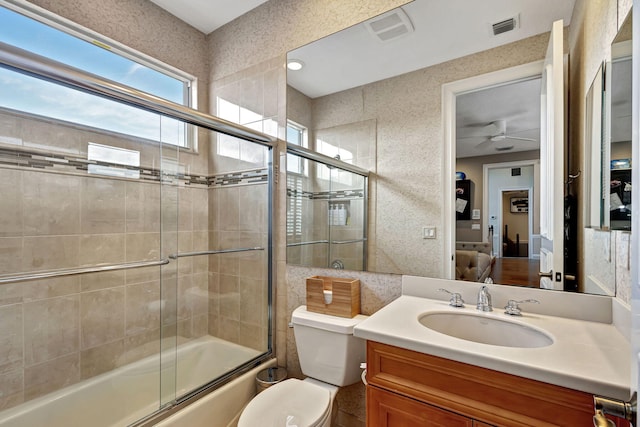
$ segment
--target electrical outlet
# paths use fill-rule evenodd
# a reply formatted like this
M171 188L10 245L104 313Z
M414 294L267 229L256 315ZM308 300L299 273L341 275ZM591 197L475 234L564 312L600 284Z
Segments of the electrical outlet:
M472 230L480 230L481 228L480 224L476 223L473 223L471 227Z
M436 227L434 226L430 226L428 227L423 227L423 239L435 239L436 237Z

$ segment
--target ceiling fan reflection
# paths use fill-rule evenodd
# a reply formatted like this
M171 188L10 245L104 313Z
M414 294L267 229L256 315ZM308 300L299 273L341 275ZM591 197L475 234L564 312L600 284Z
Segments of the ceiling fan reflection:
M506 120L496 120L484 126L487 132L478 135L459 138L462 139L466 139L484 137L483 141L476 145L477 148L484 148L490 144L502 142L510 140L535 142L537 140L533 138L522 137L507 133L506 126ZM512 145L502 145L496 147L496 151L507 151L515 147Z

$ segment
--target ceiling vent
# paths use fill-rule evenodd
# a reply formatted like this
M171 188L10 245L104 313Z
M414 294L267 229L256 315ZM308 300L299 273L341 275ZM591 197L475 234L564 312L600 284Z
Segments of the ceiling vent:
M401 8L396 9L364 22L367 29L374 37L383 42L387 42L403 36L413 32L414 28L409 18Z
M492 32L494 36L508 32L517 29L519 26L519 15L508 19L492 24Z

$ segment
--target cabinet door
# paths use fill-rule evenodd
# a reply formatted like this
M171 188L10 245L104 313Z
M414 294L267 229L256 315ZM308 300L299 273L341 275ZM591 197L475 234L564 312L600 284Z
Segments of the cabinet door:
M472 420L454 413L408 398L385 391L372 386L367 386L367 427L470 427L474 425Z
M582 427L593 425L593 395L557 386L429 355L374 342L367 341L367 381L371 386L394 391L399 394L442 408L472 419L503 427L543 426Z

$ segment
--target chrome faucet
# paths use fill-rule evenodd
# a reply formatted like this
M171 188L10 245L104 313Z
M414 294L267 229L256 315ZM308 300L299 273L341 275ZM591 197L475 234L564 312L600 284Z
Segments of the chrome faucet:
M484 312L488 312L492 311L491 295L490 294L487 286L483 285L480 289L478 294L477 303L477 310L480 310Z
M539 301L534 299L530 299L519 301L514 300L510 299L505 307L505 314L516 316L522 316L522 313L519 304L526 303L534 303L539 304Z
M460 293L452 292L448 291L447 289L441 288L437 291L448 293L450 297L449 305L453 307L463 308L464 306L464 301Z

